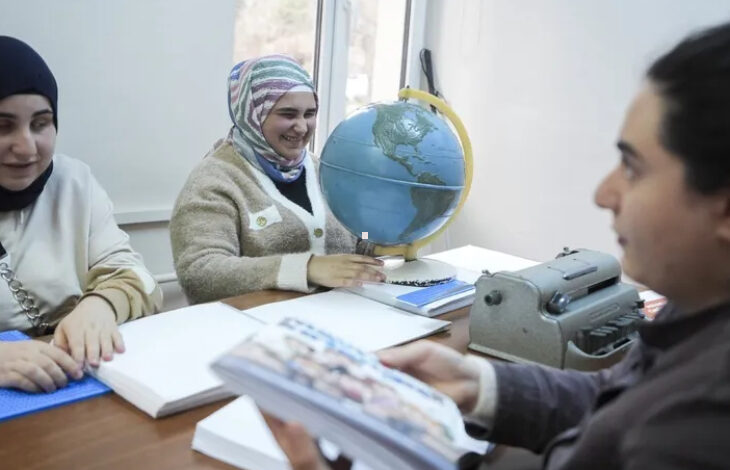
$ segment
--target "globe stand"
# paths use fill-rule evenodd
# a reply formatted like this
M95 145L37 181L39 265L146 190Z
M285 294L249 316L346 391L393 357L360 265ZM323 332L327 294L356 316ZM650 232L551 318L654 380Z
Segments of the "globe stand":
M437 260L427 259L414 259L416 260L406 261L402 264L394 268L384 270L387 276L386 283L402 285L424 287L439 284L450 281L456 277L456 269L451 265Z

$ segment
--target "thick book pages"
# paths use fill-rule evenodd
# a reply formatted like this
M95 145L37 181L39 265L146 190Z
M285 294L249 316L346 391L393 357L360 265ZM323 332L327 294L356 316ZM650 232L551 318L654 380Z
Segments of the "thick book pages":
M289 470L290 468L285 455L276 442L254 402L248 396L242 396L201 421L197 423L192 443L192 448L211 457L237 467L247 470Z
M443 284L427 287L419 287L396 285L384 283L365 283L360 286L346 288L351 292L385 304L417 314L432 317L470 305L474 302L475 289L473 285L485 269L491 272L520 270L538 264L537 262L495 251L468 245L462 247L426 256L425 258L441 261L454 266L457 271L456 280ZM471 289L465 288L465 284L471 284Z
M362 349L372 351L397 345L433 334L448 329L450 322L411 314L403 311L346 291L337 289L328 292L310 295L290 300L268 304L247 310L247 314L265 323L277 323L284 318L291 317L307 322L320 325L326 325L328 330L339 337L356 345Z
M67 386L50 393L30 393L19 390L6 388L0 388L0 421L2 421L40 411L102 395L111 391L108 387L92 377L85 375L81 380L69 380ZM30 339L28 336L18 331L0 332L0 341L21 341Z
M232 395L222 385L220 379L210 372L209 365L215 358L260 328L262 323L223 303L210 303L175 310L147 317L121 325L120 330L125 342L126 352L115 356L111 362L104 362L92 373L121 396L146 413L156 418L208 403Z
M278 324L264 328L217 360L212 367L235 392L250 396L259 407L284 420L301 422L313 435L329 440L345 454L373 468L455 469L459 458L466 452L474 449L474 440L467 436L459 410L450 398L408 375L381 365L376 357L312 325L293 318L285 318ZM480 442L480 448L486 450L488 444Z
M264 420L254 401L249 396L241 396L196 424L192 445L194 450L244 470L291 470L287 459ZM331 443L320 441L320 449L329 458L335 459L339 452ZM354 462L351 470L373 470L359 462ZM476 451L482 452L482 447L477 447Z

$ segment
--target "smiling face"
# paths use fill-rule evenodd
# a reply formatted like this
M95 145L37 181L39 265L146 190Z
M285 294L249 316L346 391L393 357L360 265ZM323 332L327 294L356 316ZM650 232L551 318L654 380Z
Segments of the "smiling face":
M722 192L708 196L699 193L686 184L684 162L664 148L660 141L660 132L664 107L662 99L649 84L637 96L628 111L618 143L621 159L619 166L610 173L596 190L595 201L600 207L610 209L614 215L614 228L623 251L622 264L625 272L636 280L686 306L695 304L700 296L710 297L727 291L729 276L726 266L730 249L726 234L728 219L728 196Z
M277 153L288 160L296 160L309 142L316 126L317 106L313 92L288 92L281 96L269 113L262 125L262 131L266 140Z
M19 191L25 189L47 169L50 163L54 152L56 136L56 131L53 121L53 113L48 99L40 95L28 94L10 96L0 100L0 186L11 191Z

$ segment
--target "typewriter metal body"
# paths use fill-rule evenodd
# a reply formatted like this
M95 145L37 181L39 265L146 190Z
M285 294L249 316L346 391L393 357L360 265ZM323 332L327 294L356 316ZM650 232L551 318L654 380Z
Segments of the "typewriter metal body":
M484 273L476 282L476 295L470 316L470 348L494 356L512 361L540 363L559 368L594 370L608 366L621 359L637 335L636 330L644 317L640 310L643 304L635 288L621 282L621 269L617 260L610 255L585 249L571 250L566 248L556 259L533 267L513 272Z

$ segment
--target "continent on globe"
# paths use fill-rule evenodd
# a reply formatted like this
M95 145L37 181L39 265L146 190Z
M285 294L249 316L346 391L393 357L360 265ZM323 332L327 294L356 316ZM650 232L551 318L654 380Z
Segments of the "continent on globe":
M409 239L410 234L434 220L445 215L447 221L458 201L459 193L452 191L447 192L425 186L415 186L410 189L412 203L417 210L416 214L404 231L399 237L401 239ZM417 176L418 182L428 185L443 185L443 182L437 176L430 173L423 172Z
M384 155L404 166L411 175L416 176L410 159L415 158L423 161L423 157L419 155L418 146L427 134L435 130L435 125L421 113L415 113L407 107L389 106L375 106L376 118L372 128L373 139L375 143L382 151ZM397 150L401 146L409 146L413 148L414 153L410 155L398 155ZM414 116L407 115L409 113Z

